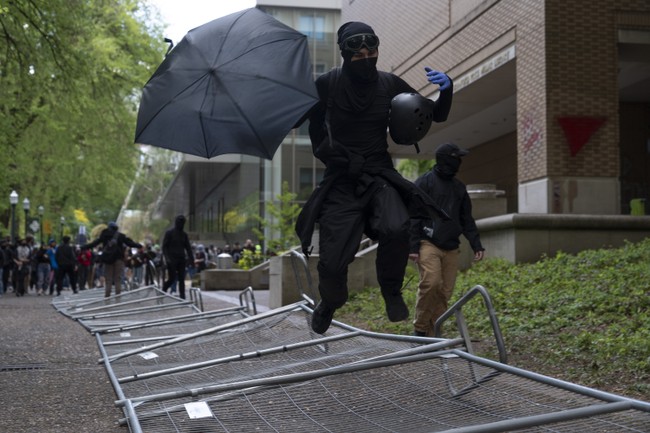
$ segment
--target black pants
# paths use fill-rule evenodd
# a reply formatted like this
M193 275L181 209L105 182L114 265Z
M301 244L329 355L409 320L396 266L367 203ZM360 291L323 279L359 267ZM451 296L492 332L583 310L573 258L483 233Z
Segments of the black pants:
M182 299L186 299L185 292L185 274L186 270L185 261L179 262L172 262L167 264L168 278L165 282L163 286L163 291L167 291L175 281L178 281L179 294Z
M78 288L81 290L85 290L85 288L90 272L90 266L80 265L79 265L77 273L77 278Z
M5 292L7 292L9 283L9 279L12 271L12 265L8 265L3 267L2 281Z
M22 296L26 294L27 288L25 284L25 280L30 273L30 267L26 265L22 265L20 269L16 268L14 269L15 273L14 277L14 284L15 292L17 296Z
M146 263L145 266L144 272L145 276L145 285L153 285L155 281L154 280L154 276L153 265L150 263Z
M76 278L75 265L63 265L59 264L58 270L56 274L57 286L57 293L60 294L62 290L63 286L63 282L66 275L68 276L71 289L75 292L77 291L76 284Z
M376 185L360 196L355 195L356 183L347 183L343 182L332 186L324 203L319 217L320 235L318 272L319 276L319 291L323 302L335 308L341 307L348 300L347 272L349 264L353 261L364 232L379 243L377 252L376 265L378 282L384 296L399 293L402 285L409 254L409 214L400 196L394 188L387 184Z

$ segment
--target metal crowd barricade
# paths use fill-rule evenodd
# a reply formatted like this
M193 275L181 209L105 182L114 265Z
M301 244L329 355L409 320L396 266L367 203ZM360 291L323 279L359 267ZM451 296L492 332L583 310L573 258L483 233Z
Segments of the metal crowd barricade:
M119 422L133 432L381 432L490 432L513 431L538 432L650 432L650 403L598 391L509 366L505 362L505 346L486 289L477 287L449 310L444 319L455 316L460 333L458 338L428 338L372 333L335 321L325 335L314 334L309 326L314 294L306 258L295 251L294 273L303 280L301 292L305 300L258 314L250 287L240 293L240 307L205 312L193 302L185 302L152 288L135 290L113 300L93 299L88 295L58 300L55 306L64 314L78 321L95 335L103 363L116 393L116 404L125 415ZM494 329L499 362L474 355L461 309L476 293L483 296Z

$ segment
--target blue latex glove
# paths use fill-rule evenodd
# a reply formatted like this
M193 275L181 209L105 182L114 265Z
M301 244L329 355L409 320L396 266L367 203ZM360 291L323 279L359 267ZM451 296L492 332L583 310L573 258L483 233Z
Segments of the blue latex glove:
M451 83L449 77L445 74L439 71L434 70L428 67L424 67L427 74L427 78L430 83L435 84L440 86L439 90L444 90L450 87Z

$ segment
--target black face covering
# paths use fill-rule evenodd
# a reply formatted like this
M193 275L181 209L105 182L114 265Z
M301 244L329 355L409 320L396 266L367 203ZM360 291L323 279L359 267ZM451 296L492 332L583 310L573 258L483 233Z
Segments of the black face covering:
M369 57L366 58L348 62L350 63L348 68L352 81L356 83L367 83L376 81L378 75L376 67L377 61L377 57Z
M462 161L459 157L455 157L450 155L436 155L436 164L434 168L437 173L442 177L447 179L451 179L456 175L458 171Z

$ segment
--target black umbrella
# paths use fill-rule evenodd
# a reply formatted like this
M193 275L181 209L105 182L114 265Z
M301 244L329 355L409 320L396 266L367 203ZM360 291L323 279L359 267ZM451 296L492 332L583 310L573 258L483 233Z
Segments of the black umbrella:
M286 26L262 11L252 8L217 19L192 30L173 48L145 86L138 114L135 141L208 158L230 153L251 155L271 159L284 138L300 119L317 101L317 94L313 80L306 36Z

